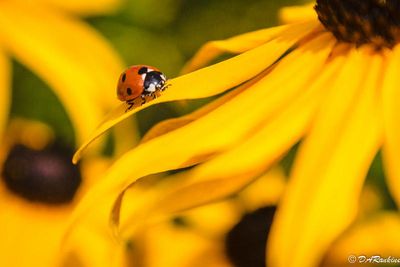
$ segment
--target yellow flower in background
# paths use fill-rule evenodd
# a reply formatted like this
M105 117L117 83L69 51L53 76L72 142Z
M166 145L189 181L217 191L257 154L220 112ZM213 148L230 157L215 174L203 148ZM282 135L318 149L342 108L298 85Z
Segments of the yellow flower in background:
M113 249L114 243L105 235L99 234L95 218L91 218L86 224L81 224L78 229L77 234L71 241L70 249L64 258L60 258L58 253L61 239L65 230L67 219L83 194L87 191L97 178L108 167L108 162L101 158L93 158L84 162L79 166L74 166L69 162L74 148L61 145L47 126L39 122L14 119L6 130L6 137L0 149L1 157L0 206L0 224L2 236L0 243L0 266L18 267L43 266L53 267L58 266L96 266L101 267L110 265L109 259Z
M138 217L138 213L151 209L162 204L166 191L178 186L180 180L162 179L145 179L128 190L124 197L123 213L122 217L127 216L125 222L121 222L121 228L124 233L120 248L119 262L114 266L140 266L153 267L166 266L187 267L206 266L210 267L257 266L262 266L265 258L265 243L276 205L283 191L286 177L280 168L275 168L265 174L241 192L222 202L204 206L187 211L168 215L162 222L150 223L145 223L140 227L132 227L138 220L131 220ZM133 209L125 210L129 205L124 203L136 203L135 212ZM272 185L275 190L269 190ZM136 228L133 232L128 230Z
M15 59L23 64L49 85L65 108L74 128L77 141L86 139L93 127L100 122L105 110L111 106L116 97L109 88L115 85L114 77L122 70L122 63L119 57L103 37L87 24L75 16L101 14L112 11L119 4L120 0L80 1L38 0L34 1L8 0L0 2L0 114L1 156L2 172L0 186L0 224L2 229L0 266L20 267L27 266L109 266L110 254L114 245L107 237L96 232L97 226L95 218L90 218L89 222L80 225L65 256L61 258L58 254L61 239L65 230L67 219L81 197L104 170L108 164L104 159L96 157L86 161L79 166L71 167L70 160L72 149L59 144L61 141L56 139L47 126L36 122L12 121L3 139L3 133L8 117L11 98L11 58ZM25 97L29 99L36 91L26 90ZM47 103L36 103L42 105Z
M324 260L322 266L347 266L350 254L356 256L358 261L359 257L367 257L378 256L385 259L390 257L392 259L400 257L400 250L397 244L400 237L400 218L398 212L388 211L381 213L366 220L359 222L352 226L340 237L333 243ZM376 266L376 263L364 262L362 266ZM393 263L389 264L386 266L397 266Z
M181 180L171 182L171 178L164 180L145 178L125 192L122 218L126 215L125 222L121 222L121 240L119 250L118 260L114 266L145 266L149 267L164 266L189 267L204 266L235 267L264 266L266 241L275 211L275 207L279 200L286 184L285 177L279 168L274 168L239 193L224 201L178 213L170 214L161 221L143 223L142 227L134 227L140 217L139 213L163 205L166 192L170 191L170 187L176 187ZM325 256L322 266L348 266L348 255L376 255L396 257L400 256L400 250L395 246L399 233L400 222L398 213L388 211L377 214L382 207L381 198L375 189L368 185L363 188L357 221L334 242Z
M186 116L165 121L154 127L139 145L119 158L109 169L102 180L89 191L75 211L70 222L74 225L86 212L113 211L114 225L118 224L118 208L125 190L139 179L149 175L199 164L193 168L179 174L181 182L180 188L170 194L149 216L178 212L226 197L240 190L268 169L297 143L301 141L285 193L276 213L267 245L267 265L277 267L304 266L318 266L331 245L355 219L358 209L358 202L367 172L378 150L382 148L388 186L396 201L400 202L399 179L400 128L397 110L400 92L397 88L400 47L397 43L400 38L398 22L400 17L397 1L334 1L318 0L313 13L311 6L293 9L300 14L290 17L290 9L285 10L285 17L294 23L245 34L221 41L207 43L183 70L189 73L170 80L170 87L158 99L125 113L125 102L116 108L75 155L74 162L78 160L83 150L96 138L108 129L141 109L161 102L208 97L232 90L215 101ZM229 59L193 72L223 53L239 54ZM109 221L105 216L104 225Z
M90 132L101 120L105 109L109 108L115 99L112 89L115 85L115 77L122 69L121 60L103 37L87 24L77 19L75 15L89 15L105 13L115 9L120 0L80 1L39 0L35 1L8 0L0 2L0 97L1 101L0 120L0 129L4 128L10 105L10 92L11 88L10 79L11 71L9 57L14 58L26 66L51 87L67 111L74 127L78 141L82 141L87 138ZM36 92L26 91L27 98Z

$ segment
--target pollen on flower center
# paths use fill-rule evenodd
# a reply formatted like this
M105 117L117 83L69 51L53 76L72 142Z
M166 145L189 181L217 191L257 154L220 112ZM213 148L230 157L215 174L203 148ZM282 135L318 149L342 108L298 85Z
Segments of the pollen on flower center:
M339 41L350 42L359 45L370 43L380 47L393 47L400 39L400 0L317 0L315 8L319 19L326 29L332 32Z

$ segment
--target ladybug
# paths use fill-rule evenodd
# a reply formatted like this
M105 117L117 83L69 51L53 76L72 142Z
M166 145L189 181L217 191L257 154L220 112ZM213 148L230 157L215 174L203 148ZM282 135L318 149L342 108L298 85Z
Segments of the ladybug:
M152 100L157 97L157 93L164 91L167 87L166 82L167 78L161 71L154 67L145 65L134 65L125 70L120 76L117 87L117 95L119 100L124 101L129 105L126 111L132 108L136 99L141 98L141 104L147 103L146 96L150 96Z

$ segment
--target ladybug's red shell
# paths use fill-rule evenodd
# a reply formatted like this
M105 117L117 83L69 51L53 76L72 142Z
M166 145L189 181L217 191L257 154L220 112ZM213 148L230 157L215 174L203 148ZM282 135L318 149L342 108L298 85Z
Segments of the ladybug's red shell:
M151 66L143 65L136 65L130 67L121 74L118 81L117 90L117 95L119 100L123 101L127 101L132 100L142 95L144 91L144 82L146 75L147 71L155 71L159 72L159 70ZM146 72L145 72L141 71L141 70L146 69Z

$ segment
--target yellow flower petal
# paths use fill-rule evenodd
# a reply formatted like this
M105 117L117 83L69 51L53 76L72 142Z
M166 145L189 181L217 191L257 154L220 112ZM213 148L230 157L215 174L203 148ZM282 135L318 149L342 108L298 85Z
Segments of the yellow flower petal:
M43 5L43 4L56 7L57 9L61 9L69 12L81 15L94 15L106 13L111 11L115 11L117 7L121 4L122 0L88 0L84 1L76 0L70 0L66 1L60 0L36 0L33 2L37 5ZM24 4L27 1L22 0Z
M398 45L391 53L389 56L390 62L385 75L382 94L384 123L385 129L385 140L383 148L383 153L385 168L387 175L387 180L391 194L399 207L400 205L400 167L399 163L400 153L400 115L399 111L400 99L400 93L398 89L399 78L398 73L400 66L399 62L400 56L400 48Z
M73 244L66 254L58 257L58 265L54 264L49 266L66 266L89 267L109 267L112 263L117 245L111 237L104 233L103 229L97 229L95 222L90 222L83 225L79 225L75 230L73 238L69 241ZM53 245L56 249L55 255L58 255L59 251L59 247ZM26 266L32 266L31 264Z
M97 158L82 163L81 167L83 180L74 200L63 205L51 205L30 201L10 191L5 185L3 181L0 182L0 220L2 237L0 244L1 255L0 260L0 266L19 267L29 267L36 266L47 267L62 266L101 267L110 266L107 262L107 257L110 252L109 248L116 243L97 228L94 227L97 220L92 217L90 223L80 224L76 233L73 237L67 256L62 258L58 255L59 247L70 213L85 191L97 180L99 176L106 168L106 160ZM23 132L36 127L32 121L27 129L19 129ZM16 128L21 125L15 125L13 121L11 126ZM11 129L11 134L17 129Z
M110 106L111 101L114 97L115 78L121 69L121 64L118 58L101 37L85 24L75 21L68 17L52 14L53 10L17 4L13 2L0 2L0 35L1 43L20 61L31 69L54 89L69 114L77 132L79 142L83 141L101 120L102 114L101 106Z
M1 266L32 266L32 263L39 263L43 266L55 266L55 256L57 252L56 244L58 244L62 236L65 221L68 216L69 207L60 208L53 211L42 206L28 203L10 194L2 185L0 189L2 196L0 207L2 211L0 214L0 220L2 224L2 242L0 242L0 248L2 252L2 256L0 259ZM29 220L29 227L27 227L27 220ZM35 246L32 244L40 244L40 246ZM45 257L41 253L46 253Z
M127 106L124 102L110 113L105 120L95 131L91 136L79 149L75 154L73 160L76 163L79 159L84 149L94 140L114 125L138 111L153 104L170 101L188 99L202 98L212 96L221 93L242 83L252 78L267 68L273 63L286 51L291 47L303 36L319 25L315 22L308 24L308 31L302 32L294 32L289 36L275 39L268 43L246 52L235 57L219 63L179 77L174 79L169 80L170 87L164 92L162 96L150 102L126 112Z
M149 130L141 140L141 144L154 138L172 131L184 126L196 120L214 110L223 104L227 102L245 90L253 85L267 74L263 72L263 73L254 78L222 96L200 108L191 113L187 115L176 118L165 120L157 124ZM270 70L269 68L266 72L268 73Z
M287 110L283 110L270 121L265 122L263 127L245 141L233 149L221 154L183 175L181 188L171 193L165 197L157 204L154 212L165 213L177 212L210 202L230 195L238 191L252 181L266 169L277 160L299 140L307 130L318 104L325 92L323 89L334 73L341 65L341 60L336 60L326 67L327 68L321 76L317 78L313 85L303 91L301 95L293 101ZM314 68L310 68L309 78L315 76L320 69L320 65L325 61L315 62Z
M194 230L203 233L210 238L221 239L225 237L227 230L232 228L241 218L242 213L244 212L235 200L230 199L226 199L226 200L219 202L206 205L192 209L186 211L177 215L183 217ZM276 171L273 173L269 173L266 178L267 180L271 180L277 177L282 178L283 174ZM261 198L262 194L260 194L256 197ZM176 216L174 213L172 216Z
M204 233L211 237L223 238L226 233L226 229L230 229L240 218L240 214L245 211L250 212L265 206L275 205L278 201L286 183L286 177L282 169L278 167L274 167L244 189L236 195L235 201L228 200L207 205L185 211L176 209L172 210L164 214L156 214L156 209L163 205L163 199L171 193L168 192L175 192L178 188L182 188L182 177L175 175L154 183L149 183L150 177L139 180L142 181L147 180L145 183L147 187L143 188L143 183L138 182L128 189L124 195L124 201L121 216L121 222L119 226L119 236L126 237L130 237L138 233L138 224L142 224L147 225L167 221L178 212L178 216L183 216L187 222L188 219L191 226L195 226ZM218 217L223 210L224 217L216 221L214 217ZM239 202L240 209L236 206ZM156 216L152 218L152 214Z
M381 55L370 56L365 49L352 49L340 74L330 89L326 102L322 103L321 109L311 132L301 147L295 163L291 179L288 184L287 189L275 217L267 246L268 264L272 266L282 267L299 266L317 266L330 244L349 224L357 213L357 206L363 182L369 167L382 141L382 130L376 90L382 66Z
M239 54L266 43L279 36L291 35L293 31L300 32L309 28L309 24L301 24L297 25L273 27L243 34L224 40L211 41L203 45L193 57L186 63L181 72L182 73L187 73L193 71L202 67L224 53Z
M117 199L118 195L139 178L151 174L184 167L192 164L192 159L197 157L222 151L236 144L251 134L263 122L300 94L302 90L301 85L307 83L316 69L320 68L331 51L332 37L328 33L309 42L302 48L294 51L282 60L270 74L247 90L237 96L228 102L196 121L177 130L151 140L141 145L122 156L109 170L105 177L88 193L72 216L73 222L95 204L100 205L98 201L106 196ZM315 64L307 68L303 68L311 59ZM105 203L107 209L111 210L113 203ZM207 129L209 134L204 135L204 129ZM253 105L261 100L263 104ZM286 83L285 88L280 85Z
M119 124L113 129L114 135L114 148L113 157L117 158L121 155L125 153L137 145L140 139L136 121L136 120L132 119L134 118L125 120Z
M367 258L376 255L378 255L384 258L391 256L393 258L400 258L400 248L398 244L400 237L400 218L398 212L384 212L373 217L365 221L361 221L353 226L340 237L333 245L325 258L323 266L348 266L348 258L350 255L359 256L365 255ZM362 266L376 266L377 264L372 263L368 264L366 263Z
M10 94L11 88L11 79L10 81L11 73L11 68L10 63L3 51L0 51L0 137L3 138L4 131L8 118L10 106L11 98Z
M193 264L194 257L203 252L213 245L212 241L202 236L183 227L175 227L170 224L166 223L153 226L143 230L144 233L141 234L141 239L133 240L133 244L142 249L142 260L138 266L144 266L155 267L166 266L189 267L191 262ZM132 261L137 262L137 259L131 258ZM176 242L171 242L173 240Z
M315 3L311 3L303 6L295 6L285 7L279 10L279 15L280 21L284 24L295 23L312 20L317 20L317 14L314 9Z
M270 206L276 206L283 192L286 185L287 179L286 175L282 167L276 165L267 172L263 174L255 181L238 193L239 200L241 205L243 205L244 209L249 212L253 212L263 207Z
M242 189L257 178L258 178L259 172L250 172L242 175L239 174L228 178L212 179L186 185L185 180L183 180L184 185L160 198L148 215L152 220L160 220L164 217L206 204L223 199L223 198L234 194ZM282 173L273 171L267 175L269 175L271 180L282 176ZM132 217L129 221L134 221Z

